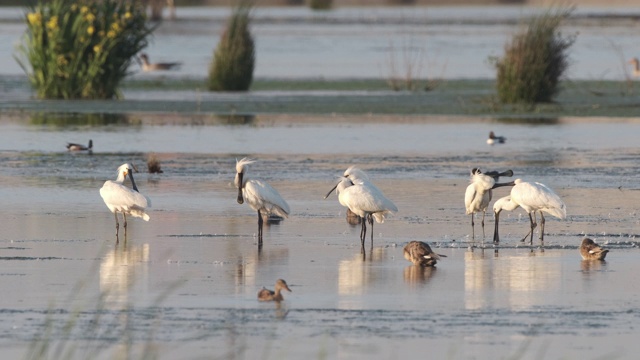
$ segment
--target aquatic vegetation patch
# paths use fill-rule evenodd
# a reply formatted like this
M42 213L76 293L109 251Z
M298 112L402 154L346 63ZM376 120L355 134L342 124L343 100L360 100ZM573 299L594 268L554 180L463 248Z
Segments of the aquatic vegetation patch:
M250 22L250 13L253 6L253 0L243 0L237 5L232 14L216 48L209 72L208 87L210 91L247 91L251 85L255 66L255 49L254 40L249 28Z
M497 71L497 89L498 97L501 102L510 104L521 103L531 104L551 101L559 91L559 82L569 65L568 56L568 50L575 40L575 36L562 36L559 30L561 23L572 13L572 8L564 8L560 7L546 12L541 15L532 17L527 23L526 28L515 35L505 47L505 55L500 59L494 60Z
M154 29L148 25L144 7L138 3L113 0L96 1L92 0L75 1L69 0L40 1L27 9L25 20L27 27L22 43L18 48L16 59L27 75L38 97L42 99L110 99L119 96L118 87L121 80L128 74L127 70L134 55L147 46L147 38Z

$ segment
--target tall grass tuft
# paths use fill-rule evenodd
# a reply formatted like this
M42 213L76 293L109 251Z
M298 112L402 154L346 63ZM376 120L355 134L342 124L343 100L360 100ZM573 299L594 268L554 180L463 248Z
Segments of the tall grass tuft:
M163 173L163 171L161 168L160 162L156 154L152 153L148 155L147 160L148 173L152 174L157 173Z
M253 80L253 73L255 65L255 47L253 38L249 28L251 19L250 14L253 5L253 0L240 0L228 21L227 26L221 37L217 47L209 70L208 88L212 91L247 91L250 87Z
M559 91L559 82L568 67L568 50L575 40L575 36L563 37L559 30L562 21L570 15L574 8L562 8L550 9L543 14L533 17L528 21L526 29L517 34L506 44L504 57L495 61L495 65L497 69L497 92L499 100L503 103L513 104L518 103L531 104L545 102L550 102Z
M35 5L28 7L25 18L27 29L22 43L18 48L16 59L26 73L39 98L48 99L107 99L119 97L118 86L121 80L128 74L127 70L135 54L147 46L147 38L153 30L146 23L145 9L135 2L116 0L41 0Z

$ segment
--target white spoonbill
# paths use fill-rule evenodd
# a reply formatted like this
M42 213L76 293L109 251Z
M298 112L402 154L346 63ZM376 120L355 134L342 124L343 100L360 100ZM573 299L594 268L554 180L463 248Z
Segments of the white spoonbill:
M267 216L273 214L287 218L290 212L289 205L276 190L267 183L260 180L247 178L247 165L256 162L247 158L236 161L236 174L234 183L238 189L237 202L242 205L246 200L250 207L258 213L258 244L261 248L263 240L263 214Z
M343 176L349 179L354 184L360 184L365 185L371 187L374 192L383 193L372 181L371 183L369 176L362 170L354 165L353 165L344 171ZM347 212L346 216L348 224L354 225L361 224L362 221L368 221L373 227L373 218L365 219L360 217L354 213L347 207ZM332 191L330 191L325 197L325 199L330 195ZM373 242L373 230L371 236Z
M500 173L496 171L488 172L483 174L480 169L475 168L471 170L471 182L468 186L465 193L465 207L467 215L471 215L472 235L472 239L475 239L475 224L474 219L475 213L482 212L482 218L481 222L483 233L483 239L485 235L484 222L486 211L492 198L492 191L493 187L508 186L512 183L496 184L496 182L500 176L513 176L513 171L509 170Z
M520 241L524 241L529 234L530 236L530 245L532 245L533 234L534 230L537 225L536 218L536 211L540 214L541 220L541 226L539 234L539 238L543 243L544 235L545 219L543 213L544 212L560 219L566 219L566 206L559 196L551 189L542 183L534 182L526 182L519 179L514 180L515 185L512 189L510 195L496 201L493 208L495 216L494 243L499 242L499 235L498 231L499 215L502 210L512 211L518 207L520 207L528 213L530 220L530 232Z
M585 260L605 260L606 255L609 251L608 249L604 249L595 243L592 239L588 238L584 238L581 243L580 249L580 253L584 261Z
M118 175L116 181L107 180L100 190L100 194L110 211L114 214L116 222L116 240L119 242L118 236L119 232L118 212L122 213L126 238L127 221L125 216L128 214L134 217L139 217L148 222L150 218L145 212L145 208L152 206L149 198L139 193L133 177L133 172L135 168L130 164L127 163L122 165L118 169ZM127 176L130 178L133 189L126 187L123 183Z
M362 170L354 165L352 165L344 172L343 176L348 178L355 184L362 183L366 183L370 186L374 187L378 192L379 190L370 180L368 175ZM347 222L351 225L356 225L361 224L361 222L366 220L361 218L357 215L352 212L348 207L347 209L346 216Z
M371 225L371 246L373 246L373 220L383 224L386 214L398 212L395 204L385 197L382 192L369 182L363 182L355 184L352 180L346 177L341 177L341 180L326 194L325 199L335 190L337 191L340 204L346 207L354 213L362 218L362 225L360 238L362 246L360 250L364 251L364 244L366 236L366 221Z

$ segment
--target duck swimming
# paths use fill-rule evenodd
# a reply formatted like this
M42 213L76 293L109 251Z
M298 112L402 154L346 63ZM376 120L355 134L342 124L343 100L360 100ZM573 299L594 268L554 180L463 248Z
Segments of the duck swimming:
M91 151L92 149L93 144L91 139L90 139L87 146L83 145L84 144L72 143L67 143L66 148L70 151Z
M289 288L285 280L281 279L277 279L275 286L275 291L270 290L263 287L258 293L258 301L274 301L279 302L284 300L284 299L281 293L282 289L292 292Z

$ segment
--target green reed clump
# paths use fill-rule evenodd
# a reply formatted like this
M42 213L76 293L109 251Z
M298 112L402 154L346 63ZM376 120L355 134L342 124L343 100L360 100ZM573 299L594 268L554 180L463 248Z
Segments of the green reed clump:
M570 15L572 8L559 8L534 17L528 21L527 28L517 34L506 44L504 57L495 61L495 65L497 69L497 91L499 100L503 103L525 103L530 104L544 102L550 102L559 91L559 81L569 66L568 55L568 50L575 40L575 36L563 37L558 30L562 21Z
M210 66L209 72L208 87L210 91L247 91L252 83L255 64L255 47L253 38L249 28L250 24L250 12L253 6L253 0L241 0L234 10L222 35L214 54L213 60Z
M27 28L23 42L18 49L20 55L17 60L26 73L39 98L50 99L110 99L118 96L118 84L128 74L127 70L135 54L148 45L147 38L153 30L147 25L145 10L139 3L121 0L41 0L35 5L29 7L25 17Z

